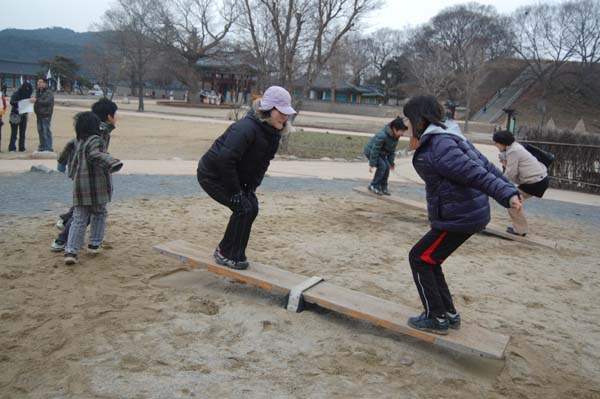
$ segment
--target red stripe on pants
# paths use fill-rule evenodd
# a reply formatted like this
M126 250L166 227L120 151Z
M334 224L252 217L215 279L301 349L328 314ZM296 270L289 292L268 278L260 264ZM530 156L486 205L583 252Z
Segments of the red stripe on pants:
M433 252L440 244L447 233L445 230L440 236L420 257L420 259L429 264L434 265L438 263L431 258L431 255Z

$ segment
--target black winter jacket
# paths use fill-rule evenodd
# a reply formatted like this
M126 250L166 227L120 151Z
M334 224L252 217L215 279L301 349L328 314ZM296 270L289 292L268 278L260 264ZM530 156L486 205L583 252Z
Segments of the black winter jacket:
M47 118L51 117L53 113L54 103L54 96L51 90L47 88L42 90L38 90L36 94L36 101L34 105L34 111L37 117L42 118Z
M277 151L282 133L267 123L265 119L261 117L262 113L251 109L244 118L234 123L215 141L207 152L199 161L198 170L200 176L218 181L225 187L229 194L233 195L242 191L254 191L261 183L270 163Z

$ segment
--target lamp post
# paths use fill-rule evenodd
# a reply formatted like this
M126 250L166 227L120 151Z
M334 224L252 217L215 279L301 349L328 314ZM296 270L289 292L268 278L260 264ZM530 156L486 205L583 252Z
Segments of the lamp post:
M516 124L516 119L515 117L517 114L516 110L511 108L507 108L502 110L507 114L507 120L506 129L511 132L514 133L515 128Z

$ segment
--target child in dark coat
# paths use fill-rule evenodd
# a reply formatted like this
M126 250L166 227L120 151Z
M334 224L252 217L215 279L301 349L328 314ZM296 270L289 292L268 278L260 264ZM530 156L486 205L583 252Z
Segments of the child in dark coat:
M408 324L414 328L439 334L448 334L448 328L459 328L461 320L454 304L442 270L442 263L473 234L484 229L490 220L489 195L504 207L517 209L521 207L518 190L503 176L502 172L486 159L462 134L454 121L444 121L444 109L433 96L421 96L410 99L402 111L408 119L408 128L417 147L413 156L413 165L426 186L426 196L430 229L410 251L409 260L413 276L424 310L421 315L409 318Z
M394 162L399 138L403 135L407 128L402 119L403 118L397 117L383 128L370 139L364 149L364 154L369 160L369 171L371 174L376 167L376 171L372 181L368 188L372 192L378 195L390 195L388 188L388 181L390 170L394 170L395 166Z

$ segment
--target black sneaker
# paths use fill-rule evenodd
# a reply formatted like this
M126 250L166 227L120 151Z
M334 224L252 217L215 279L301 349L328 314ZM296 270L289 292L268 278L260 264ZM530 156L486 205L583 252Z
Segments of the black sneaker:
M371 185L369 185L368 188L369 191L377 195L383 195L383 193L378 187Z
M217 264L238 270L242 270L247 269L249 265L249 261L237 261L229 259L222 255L219 248L216 248L214 252L214 256L216 260Z
M424 311L420 316L412 317L408 319L408 324L412 327L416 329L433 333L441 335L448 335L449 322L447 318L441 319L434 317L427 318Z
M389 191L387 187L383 188L382 187L381 191L383 195L391 196L391 193Z
M522 233L522 234L515 231L513 227L509 226L506 230L507 233L523 237L526 236L526 233Z
M101 249L101 245L93 245L89 244L88 247L88 252L91 254L95 254L99 253Z
M67 265L73 265L77 263L78 261L78 257L76 254L70 253L65 253L64 258L66 266Z
M460 329L461 325L461 318L459 313L454 313L446 312L446 316L449 323L449 328L454 329Z

